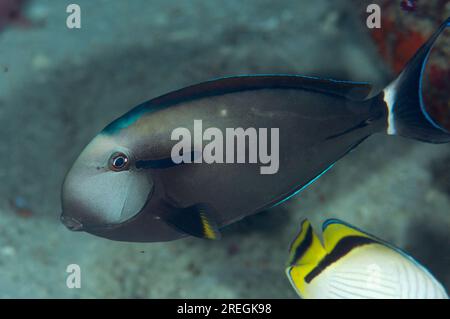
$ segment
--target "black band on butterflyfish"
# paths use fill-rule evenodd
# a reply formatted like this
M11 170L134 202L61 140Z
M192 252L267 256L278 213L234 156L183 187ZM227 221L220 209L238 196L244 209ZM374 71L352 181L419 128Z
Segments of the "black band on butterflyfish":
M377 243L376 241L370 238L357 236L349 236L343 238L337 243L332 252L325 256L318 264L318 265L305 276L305 282L309 283L317 276L329 266L344 256L348 253L353 249L357 247L373 243Z
M305 237L302 241L300 245L295 249L294 255L292 258L292 263L294 263L301 258L310 247L312 243L313 239L313 231L311 225L309 225Z

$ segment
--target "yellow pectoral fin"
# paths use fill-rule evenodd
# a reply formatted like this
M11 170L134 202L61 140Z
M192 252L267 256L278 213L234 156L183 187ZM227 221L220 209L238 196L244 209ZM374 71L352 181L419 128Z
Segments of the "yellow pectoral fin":
M166 203L168 208L166 214L162 216L162 219L177 230L196 237L215 240L220 239L221 235L215 217L214 210L210 205L203 203L199 203L185 208L178 208Z
M205 214L201 212L200 214L203 227L203 233L205 238L215 240L220 238L220 234L217 229L217 227L213 224L212 224Z

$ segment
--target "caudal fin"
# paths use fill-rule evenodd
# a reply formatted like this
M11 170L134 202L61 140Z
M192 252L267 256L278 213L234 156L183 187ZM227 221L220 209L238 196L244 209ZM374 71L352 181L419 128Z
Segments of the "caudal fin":
M388 124L387 133L393 135L398 135L431 143L443 143L450 142L450 132L445 128L438 124L428 113L423 97L422 79L427 61L432 48L435 42L439 36L446 28L450 27L450 16L420 49L416 53L396 80L383 90L384 100L388 109Z

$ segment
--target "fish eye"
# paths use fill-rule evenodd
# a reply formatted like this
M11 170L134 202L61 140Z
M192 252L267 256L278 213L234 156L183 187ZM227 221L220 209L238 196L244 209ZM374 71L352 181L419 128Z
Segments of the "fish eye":
M109 167L111 170L118 171L122 171L128 169L129 163L129 159L127 155L123 153L119 152L115 152L117 153L112 154L109 161Z

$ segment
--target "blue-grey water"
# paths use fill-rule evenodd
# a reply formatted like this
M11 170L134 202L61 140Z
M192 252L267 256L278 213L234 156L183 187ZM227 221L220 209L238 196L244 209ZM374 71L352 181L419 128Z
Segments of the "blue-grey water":
M379 86L389 82L389 72L377 54L360 15L365 7L353 1L192 0L188 1L138 0L80 0L72 1L31 0L23 13L29 19L28 23L7 24L0 33L0 297L70 298L74 297L175 298L296 298L284 272L288 247L303 217L309 217L317 228L325 218L341 218L406 250L426 266L446 287L450 287L450 149L448 145L432 145L385 135L373 136L305 191L277 208L243 220L225 229L222 240L215 242L191 238L167 243L145 244L119 243L68 230L59 222L61 185L64 175L85 144L106 124L139 103L171 90L207 79L236 74L259 73L295 73L373 82ZM66 5L74 2L81 6L81 29L68 29L66 25ZM81 288L69 289L66 284L68 264L78 264L81 269Z

